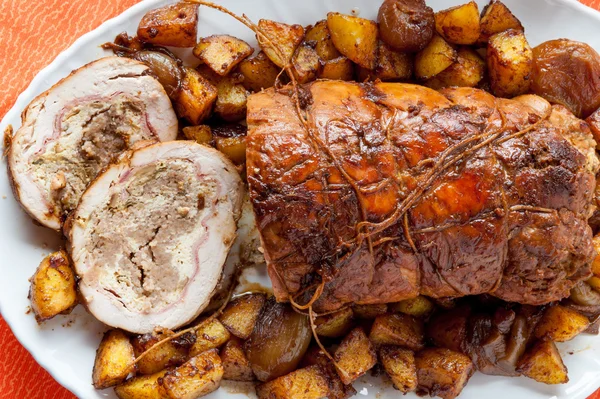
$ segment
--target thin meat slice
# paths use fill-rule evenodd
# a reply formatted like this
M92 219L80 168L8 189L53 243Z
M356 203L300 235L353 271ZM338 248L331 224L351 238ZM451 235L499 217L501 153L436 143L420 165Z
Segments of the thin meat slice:
M79 286L82 297L90 312L106 324L136 333L148 333L159 327L175 329L195 319L208 304L216 290L230 248L236 237L237 221L240 216L244 190L239 174L232 163L216 150L192 142L176 141L156 144L129 153L98 176L84 193L78 206L65 226L75 270L80 279Z
M166 141L175 139L178 131L178 122L167 94L157 80L147 75L148 67L140 62L126 58L106 57L86 65L76 70L31 102L22 114L22 125L14 135L8 157L10 175L16 197L26 211L42 225L59 231L67 214L74 209L81 195L91 180L114 158L140 140Z

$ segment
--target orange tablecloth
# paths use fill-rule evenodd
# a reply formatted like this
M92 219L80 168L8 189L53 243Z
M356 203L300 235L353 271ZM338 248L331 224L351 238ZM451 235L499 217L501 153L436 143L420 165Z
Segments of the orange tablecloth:
M24 90L38 71L48 64L77 38L83 34L95 28L103 21L119 14L140 0L0 0L0 119L10 109L19 93ZM18 342L0 315L0 399L70 399L75 397L62 387L46 372L41 368ZM600 10L600 0L581 0L588 5ZM600 390L589 398L600 399Z

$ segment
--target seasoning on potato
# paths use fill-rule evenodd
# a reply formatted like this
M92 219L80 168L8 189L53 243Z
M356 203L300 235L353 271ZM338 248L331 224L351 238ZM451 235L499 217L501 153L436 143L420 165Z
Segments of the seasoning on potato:
M489 40L487 51L487 63L492 93L499 97L507 97L509 98L524 94L529 90L532 78L533 53L522 31L512 29L493 35Z
M198 6L192 3L178 2L152 10L145 14L139 24L137 34L141 41L161 46L184 47L193 47L196 45L198 16L197 14Z

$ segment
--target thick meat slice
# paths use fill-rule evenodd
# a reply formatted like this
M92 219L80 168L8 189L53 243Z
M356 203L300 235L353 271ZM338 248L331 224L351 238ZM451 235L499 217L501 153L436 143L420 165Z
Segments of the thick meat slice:
M322 81L301 88L299 109L306 126L300 120L289 88L278 91L272 89L251 96L248 103L248 136L247 167L249 186L271 278L279 301L304 293L296 300L304 304L324 280L324 290L316 304L317 310L331 310L349 303L390 303L423 294L434 297L452 297L491 293L503 299L536 305L564 298L575 283L588 275L592 257L591 230L587 225L598 162L588 126L560 107L553 107L534 95L514 100L497 99L481 90L467 88L447 89L440 93L420 86L391 83L363 84Z
M158 327L175 329L193 320L208 305L223 271L223 265L236 235L236 222L240 214L243 195L243 184L234 166L218 151L192 142L175 141L148 146L130 153L111 166L89 185L65 227L75 270L79 277L79 289L89 311L106 324L136 333L147 333Z
M169 99L159 82L146 74L148 67L137 61L126 58L107 57L88 64L72 73L32 101L22 114L22 125L14 136L8 158L8 165L15 195L25 210L41 224L56 230L60 229L65 216L75 207L87 185L105 165L134 143L141 140L175 140L178 130L178 123Z

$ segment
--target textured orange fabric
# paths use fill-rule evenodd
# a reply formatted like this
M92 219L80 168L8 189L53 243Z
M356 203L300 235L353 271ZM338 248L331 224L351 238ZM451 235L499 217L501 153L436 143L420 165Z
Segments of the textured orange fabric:
M98 26L103 21L119 14L140 0L0 0L0 119L10 109L20 92L24 90L38 71L48 64L62 51L72 44L75 39ZM2 318L0 316L0 399L72 399L73 395L54 381L50 375L41 368L17 341ZM600 0L581 0L587 4L600 10ZM600 399L600 391L589 398Z

